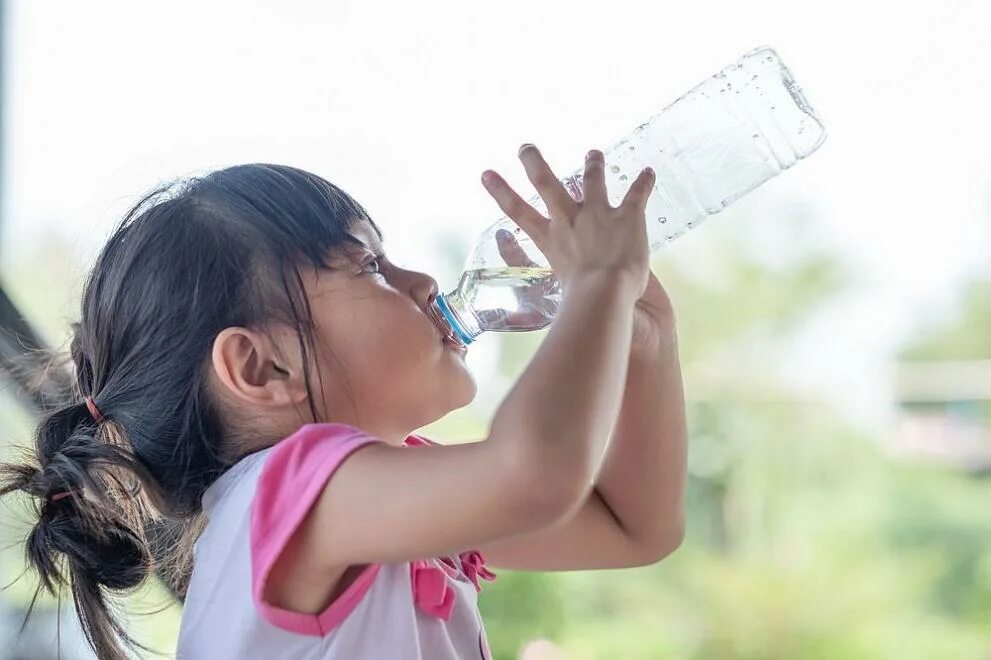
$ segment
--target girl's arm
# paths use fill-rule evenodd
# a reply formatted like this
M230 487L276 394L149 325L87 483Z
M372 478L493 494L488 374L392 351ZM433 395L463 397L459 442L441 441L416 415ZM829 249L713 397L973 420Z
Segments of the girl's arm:
M573 570L638 566L657 562L672 552L680 545L684 530L685 432L680 372L676 355L672 351L654 358L631 356L625 396L614 436L601 472L589 497L574 517L540 531L490 543L480 548L491 566L520 570Z
M639 300L624 399L609 451L592 493L575 517L545 530L495 542L481 549L492 566L523 570L567 570L620 567L654 563L678 548L684 532L684 493L686 478L686 434L685 408L673 312L668 297L658 281L652 276L646 294Z

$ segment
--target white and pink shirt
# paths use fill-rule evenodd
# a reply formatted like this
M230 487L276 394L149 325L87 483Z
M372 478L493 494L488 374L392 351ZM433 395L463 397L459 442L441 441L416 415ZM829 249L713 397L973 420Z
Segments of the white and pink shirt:
M179 660L238 658L321 660L329 659L452 660L474 659L489 660L490 655L477 603L480 579L493 580L480 553L471 550L455 556L393 564L369 564L349 586L319 614L308 614L285 610L263 600L269 572L338 466L356 449L379 440L355 428L338 424L308 424L273 447L246 457L223 474L204 494L203 506L208 522L194 549L194 567L184 606L177 652ZM429 441L411 435L406 441L407 448L426 445Z

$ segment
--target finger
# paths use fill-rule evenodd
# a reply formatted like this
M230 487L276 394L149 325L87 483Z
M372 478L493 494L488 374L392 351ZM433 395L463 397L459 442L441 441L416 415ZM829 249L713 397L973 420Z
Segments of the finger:
M515 236L510 231L503 229L499 229L496 233L497 246L500 254L506 264L510 266L532 268L538 267L537 263L532 261L520 245Z
M521 198L501 176L494 171L488 170L482 173L482 183L504 213L515 222L526 232L541 250L549 224L549 220Z
M528 177L547 206L552 217L556 215L570 218L576 207L576 203L568 193L535 146L531 144L525 144L520 148L519 156Z
M510 312L504 309L498 308L496 309L484 309L476 311L479 321L479 326L486 330L505 330L507 326L512 325L510 321Z
M591 205L604 206L608 204L604 174L604 156L601 151L593 149L587 153L583 180L584 191L583 196L585 201Z
M538 309L507 310L503 309L484 309L478 311L479 325L485 330L508 330L512 331L540 329L547 326L557 309L544 312Z
M655 178L655 174L652 168L646 167L637 177L627 192L620 206L628 206L644 212L647 201L653 189Z

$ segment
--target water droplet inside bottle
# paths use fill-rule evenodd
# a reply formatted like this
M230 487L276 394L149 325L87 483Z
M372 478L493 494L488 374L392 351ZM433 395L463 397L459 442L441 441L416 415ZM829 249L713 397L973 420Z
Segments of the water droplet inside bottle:
M658 221L662 224L663 224L667 223L668 219L668 218L664 216L660 216L659 218L658 216Z
M667 240L670 241L677 237L676 236L675 234L670 234L667 236Z
M767 56L765 59L765 61L769 63L773 61L773 60L772 56Z
M772 106L774 105L770 106L770 110L773 111L777 110L776 109L776 106Z
M624 174L619 177L619 181L624 182L628 180L628 176L625 174Z
M759 76L756 74L754 74L751 79L753 80L757 80Z
M613 173L618 173L620 170L619 166L615 165L612 165L611 168L610 168Z
M630 151L634 151L636 146L632 145L628 147L629 152Z

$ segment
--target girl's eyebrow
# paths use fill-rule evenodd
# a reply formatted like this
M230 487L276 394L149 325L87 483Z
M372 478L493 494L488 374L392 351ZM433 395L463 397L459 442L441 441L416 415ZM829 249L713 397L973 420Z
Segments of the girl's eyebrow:
M365 242L364 240L356 236L352 236L356 242L356 245L369 251L376 255L380 255L384 254L384 248L381 240L377 239L373 239L370 244Z

